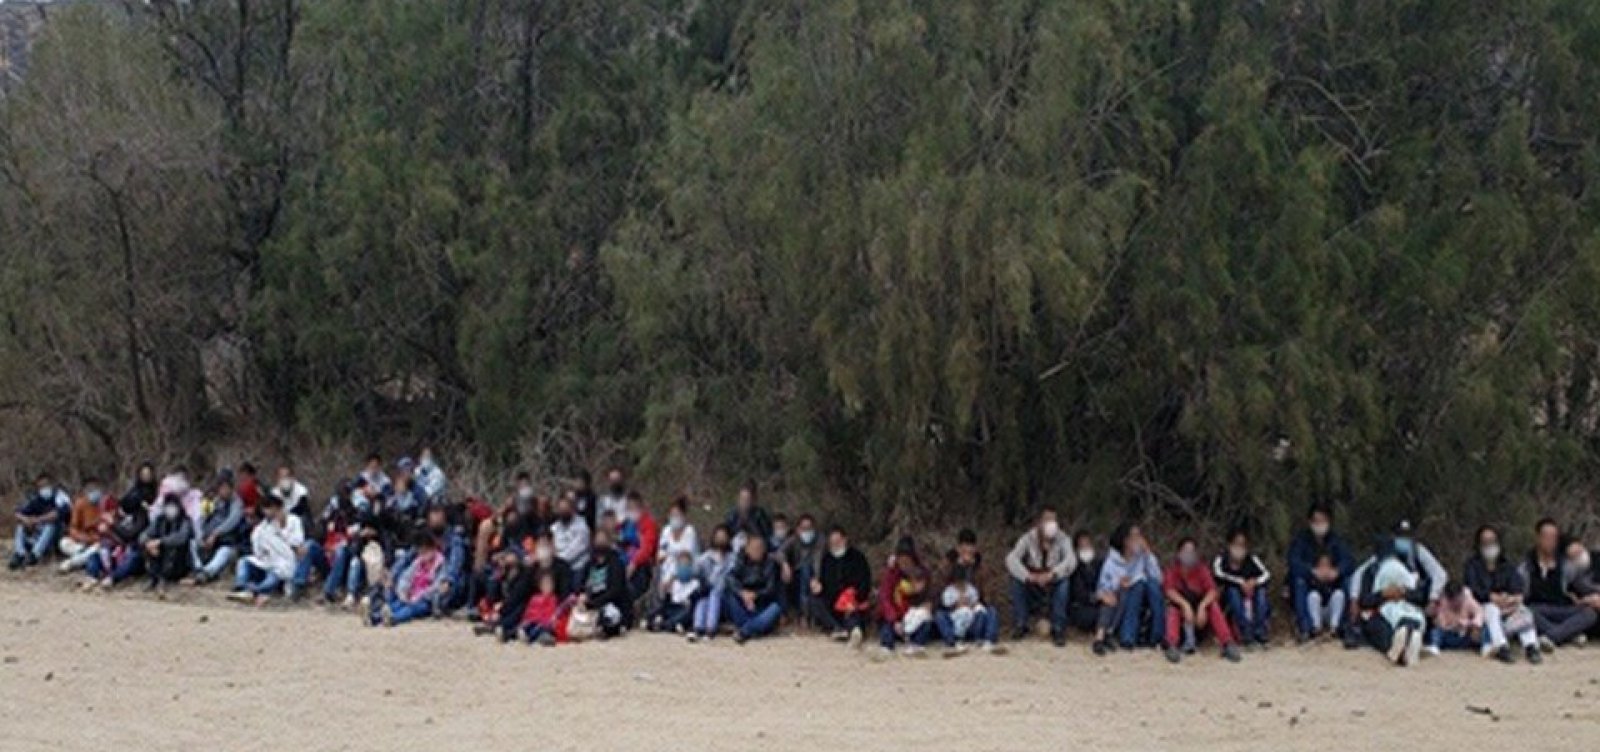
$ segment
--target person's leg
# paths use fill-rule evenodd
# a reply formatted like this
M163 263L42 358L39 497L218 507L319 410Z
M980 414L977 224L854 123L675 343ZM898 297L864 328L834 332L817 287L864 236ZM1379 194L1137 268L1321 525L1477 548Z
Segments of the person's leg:
M1145 593L1145 600L1147 611L1145 626L1151 644L1161 643L1163 636L1162 621L1165 610L1165 596L1158 582L1151 580L1147 580L1142 583Z
M108 569L105 563L105 557L97 554L88 559L85 563L84 567L86 575L94 580L98 580L104 577Z
M880 646L887 650L893 650L897 641L897 637L892 623L882 623L879 628Z
M924 648L932 635L933 627L931 622L924 621L923 623L913 630L907 635L907 640L909 644L918 648Z
M321 544L313 540L308 540L304 554L297 559L295 570L291 579L293 586L297 589L302 589L307 586L312 572L317 568L319 561L325 561Z
M224 545L216 548L209 560L200 571L207 580L214 579L223 573L236 556L238 551L232 546Z
M1372 647L1380 652L1387 652L1391 646L1395 631L1386 618L1375 615L1361 623L1362 631L1367 641Z
M119 583L131 577L136 576L143 572L145 565L145 557L143 552L136 548L127 552L121 562L114 567L111 572L111 580L113 584Z
M19 566L25 559L26 553L30 548L30 543L27 530L22 524L17 524L14 529L11 563L14 567Z
M1256 642L1264 644L1268 642L1269 637L1271 606L1266 587L1258 587L1253 594L1253 601L1250 639Z
M1146 589L1138 585L1134 585L1123 590L1119 601L1122 607L1121 622L1118 638L1121 646L1126 649L1130 649L1136 645L1143 611L1147 607L1146 598Z
M1327 607L1327 626L1331 633L1339 633L1346 611L1346 595L1344 589L1336 589L1328 598Z
M235 569L235 577L233 585L233 590L238 591L243 591L247 589L255 577L253 565L247 560L241 558L237 563Z
M817 628L830 633L842 632L846 629L836 616L831 608L819 599L813 598L806 601L807 607L810 618Z
M1028 586L1024 581L1011 577L1008 581L1009 594L1012 606L1013 634L1018 637L1026 634L1029 619Z
M1221 607L1214 601L1207 608L1206 613L1209 627L1219 645L1226 646L1237 642L1237 636L1233 632Z
M1595 610L1586 607L1567 605L1540 604L1532 607L1538 624L1538 632L1558 645L1564 644L1585 631L1595 622Z
M47 523L39 526L33 539L30 554L34 562L42 561L46 558L55 542L60 527L54 523Z
M1165 610L1165 642L1172 647L1181 644L1181 635L1183 624L1182 611L1174 604L1168 604Z
M782 608L780 603L771 603L762 608L752 615L739 630L748 638L765 636L773 632L782 616Z
M255 583L246 587L253 595L269 595L278 591L284 583L283 579L276 573L258 569L259 575Z
M1064 578L1050 585L1049 594L1050 628L1053 637L1059 637L1064 635L1067 625L1067 609L1070 602L1070 580Z
M957 634L953 621L950 616L948 611L941 609L935 613L934 618L935 624L942 639L946 646L952 648L956 646L961 635Z
M1322 595L1312 590L1304 578L1296 577L1291 580L1291 599L1295 614L1296 625L1299 635L1303 638L1320 631L1322 624Z
M1241 589L1232 587L1224 587L1222 590L1224 610L1230 621L1231 626L1242 641L1248 640L1250 636L1250 626L1245 613L1244 600Z
M1507 645L1507 638L1504 630L1503 613L1497 605L1491 602L1483 605L1484 631L1483 649L1486 653Z
M736 629L743 630L752 617L752 613L746 608L741 598L731 592L726 592L723 598L722 610Z
M432 599L423 598L413 602L400 602L398 608L391 609L391 625L397 626L415 619L429 616L432 612Z
M969 635L973 636L980 642L991 644L998 642L998 619L996 614L992 609L985 607L976 615L973 623L969 630Z
M325 599L332 600L338 595L340 589L345 586L350 556L350 546L346 544L340 544L335 547L331 557L332 561L325 579L323 590Z

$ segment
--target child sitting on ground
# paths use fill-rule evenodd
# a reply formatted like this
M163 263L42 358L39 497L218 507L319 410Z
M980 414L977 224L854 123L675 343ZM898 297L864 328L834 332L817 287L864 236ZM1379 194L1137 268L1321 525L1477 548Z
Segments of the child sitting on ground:
M522 617L520 628L527 641L548 647L556 645L559 637L560 624L566 613L569 603L563 603L559 596L554 575L546 570L538 577L538 591L530 597Z
M1434 627L1429 630L1427 644L1424 650L1428 655L1437 656L1444 649L1475 649L1483 644L1482 632L1485 622L1482 607L1460 581L1453 580L1446 584L1434 616Z
M1346 595L1338 580L1338 566L1332 554L1325 551L1318 556L1313 567L1313 576L1308 584L1309 588L1306 601L1310 615L1311 634L1314 638L1339 632L1346 605Z
M1003 650L996 646L998 624L993 611L983 604L978 589L970 580L970 567L956 566L951 569L949 585L943 591L940 601L941 608L935 616L935 621L946 648L945 656L949 657L966 653L968 643L975 643L981 651L999 655Z
M649 631L686 633L692 624L695 600L701 595L702 584L696 575L695 565L690 551L681 549L675 557L666 594L649 619L647 626Z
M413 545L415 552L396 576L395 583L382 597L373 599L374 608L368 620L371 625L397 626L413 619L427 616L432 613L435 596L444 580L441 576L444 558L433 536L423 530L416 533Z

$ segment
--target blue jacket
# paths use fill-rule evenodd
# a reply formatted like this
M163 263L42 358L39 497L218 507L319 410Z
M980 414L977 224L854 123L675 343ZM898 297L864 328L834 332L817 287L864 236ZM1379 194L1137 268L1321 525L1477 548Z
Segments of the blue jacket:
M1302 581L1309 581L1317 559L1325 552L1331 555L1342 580L1348 578L1354 566L1354 560L1348 548L1337 533L1330 531L1322 541L1318 541L1308 528L1297 533L1288 550L1289 582Z

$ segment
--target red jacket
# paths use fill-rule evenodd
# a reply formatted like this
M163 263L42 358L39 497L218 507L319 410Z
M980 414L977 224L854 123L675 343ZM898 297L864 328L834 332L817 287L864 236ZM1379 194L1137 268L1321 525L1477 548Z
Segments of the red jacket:
M1175 558L1165 569L1163 576L1163 591L1176 590L1196 603L1217 588L1213 575L1204 561L1197 561L1192 567L1184 567Z
M648 511L642 511L639 519L636 524L639 543L627 562L637 569L654 565L657 555L660 531L657 523Z
M259 483L252 477L245 477L240 480L236 489L247 510L254 511L257 507L261 499Z
M897 566L888 566L880 577L877 599L877 615L880 621L886 624L898 623L904 616L910 605L899 593L899 585L905 578L903 573Z
M536 594L530 598L522 616L521 624L525 626L530 625L536 625L547 628L552 628L558 611L559 601L558 596L551 594Z

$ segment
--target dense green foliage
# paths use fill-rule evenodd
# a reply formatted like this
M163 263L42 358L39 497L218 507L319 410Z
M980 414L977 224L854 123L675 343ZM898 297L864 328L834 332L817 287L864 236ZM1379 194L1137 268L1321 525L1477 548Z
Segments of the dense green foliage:
M1600 6L1594 2L993 0L233 1L61 10L48 25L27 78L0 106L0 384L8 414L60 426L48 449L127 457L241 435L365 441L442 439L509 462L521 440L551 427L619 441L646 476L758 477L790 491L840 499L875 530L953 518L1012 519L1045 502L1098 522L1128 515L1249 522L1280 539L1309 499L1333 499L1368 517L1518 522L1553 500L1588 498L1600 453Z

